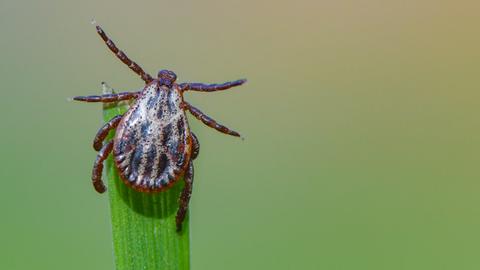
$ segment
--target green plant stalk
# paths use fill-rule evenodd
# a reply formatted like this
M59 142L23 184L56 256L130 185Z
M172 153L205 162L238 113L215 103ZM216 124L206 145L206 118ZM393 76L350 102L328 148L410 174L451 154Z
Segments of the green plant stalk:
M167 191L154 194L148 194L135 191L125 185L118 175L112 155L106 161L105 171L108 182L108 191L110 203L115 263L117 270L168 270L172 269L179 270L188 270L190 265L189 246L189 221L188 214L183 224L183 229L180 233L176 233L175 217L178 206L178 201L184 182L180 181ZM105 122L117 115L125 113L128 108L128 103L120 102L116 103L103 104L103 118ZM103 94L113 93L113 90L103 83ZM113 138L114 132L110 132L109 138Z

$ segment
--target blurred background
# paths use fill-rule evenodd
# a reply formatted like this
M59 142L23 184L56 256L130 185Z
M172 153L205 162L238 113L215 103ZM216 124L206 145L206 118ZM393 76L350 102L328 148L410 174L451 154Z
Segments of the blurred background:
M0 0L0 52L1 178L0 269L114 269L113 261L108 196L96 194L91 186L90 175L95 153L90 144L101 123L101 105L66 102L67 97L99 93L104 80L120 92L142 88L142 81L109 52L89 22L94 17L121 49L153 75L162 68L175 70L181 82L221 82L242 78L250 80L245 86L218 93L187 93L186 99L212 117L245 136L244 141L218 133L190 117L191 126L201 141L201 152L196 164L196 179L191 207L192 269L480 269L480 142L479 105L480 22L478 1L351 1L283 1L263 0L223 1L210 0L198 1L24 1Z

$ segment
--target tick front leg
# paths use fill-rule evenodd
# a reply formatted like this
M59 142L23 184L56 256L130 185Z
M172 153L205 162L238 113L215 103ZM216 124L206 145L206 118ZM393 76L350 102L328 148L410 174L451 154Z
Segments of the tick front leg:
M97 96L98 95L86 96L79 96L73 97L73 100L87 102L105 102L103 103L113 102L132 99L137 98L140 92L122 92L124 93L112 94L108 94Z
M108 122L103 126L99 130L94 138L93 147L96 151L99 151L102 147L103 140L105 139L109 132L109 131L114 129L117 127L123 116L124 115L117 115Z
M238 137L240 137L239 133L228 128L218 123L213 119L206 115L198 109L194 107L186 102L184 102L185 106L190 112L196 118L201 121L208 126L213 128L222 133Z
M97 32L110 50L115 54L117 58L118 58L133 71L141 77L147 84L153 80L153 78L147 73L135 62L128 58L128 57L123 51L119 50L112 40L110 39L99 25L95 25L96 27Z
M107 190L102 180L103 163L113 149L113 141L110 141L102 147L97 156L96 160L95 160L92 172L92 182L95 189L98 193L103 193Z
M211 92L225 90L233 87L243 85L246 81L246 79L242 79L234 81L230 82L226 82L221 84L214 84L192 83L185 83L179 84L181 90L184 91L190 90L204 92Z
M193 184L194 174L193 162L192 164L191 160L188 166L188 170L185 172L184 177L185 184L182 192L179 199L179 208L177 212L176 219L176 226L177 232L181 231L182 227L182 224L185 218L188 209L189 203L191 196Z

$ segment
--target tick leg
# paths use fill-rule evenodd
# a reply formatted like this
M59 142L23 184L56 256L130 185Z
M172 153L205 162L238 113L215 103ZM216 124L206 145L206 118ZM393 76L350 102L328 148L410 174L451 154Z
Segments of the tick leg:
M98 95L86 96L79 96L73 97L73 100L87 102L102 102L106 103L109 102L113 102L132 99L137 98L140 92L122 92L124 93L112 94L108 94L97 96Z
M190 160L190 164L188 166L188 170L185 172L184 177L185 184L179 199L179 208L177 212L176 219L176 226L177 232L181 231L183 222L187 212L189 203L191 197L194 175L194 171L193 164Z
M226 82L221 84L214 84L192 83L185 83L179 84L180 87L182 91L193 90L193 91L210 92L225 90L236 86L239 86L246 82L246 79L242 79L234 81L230 82Z
M139 65L130 59L128 57L123 51L119 50L111 39L110 39L99 25L96 25L96 29L98 34L99 34L106 44L111 51L125 64L133 71L141 77L147 84L151 82L153 79L150 75L143 70Z
M218 123L213 119L206 115L198 109L194 107L186 102L184 102L185 106L189 110L191 114L201 121L206 125L213 128L222 133L238 137L240 137L240 135L238 132L231 130L228 128Z
M92 172L92 182L95 189L98 193L104 193L106 190L106 188L101 178L102 178L103 163L108 156L111 151L112 151L113 145L113 141L110 141L102 147L97 156L96 160L95 160Z
M108 122L103 126L99 130L94 138L93 147L96 151L99 151L102 147L103 140L105 139L108 134L110 130L115 129L118 125L123 116L124 115L117 115Z
M198 156L200 149L200 145L198 139L194 133L192 131L191 136L192 134L193 147L192 156L192 160L196 159L197 155Z

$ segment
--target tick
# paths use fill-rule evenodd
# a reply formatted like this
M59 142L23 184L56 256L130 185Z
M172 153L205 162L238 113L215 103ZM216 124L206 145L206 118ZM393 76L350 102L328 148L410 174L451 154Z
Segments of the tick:
M143 70L138 64L128 58L126 54L117 47L100 26L96 25L96 30L107 46L115 55L144 81L145 85L141 91L135 92L127 92L97 96L76 96L74 100L86 102L115 102L125 100L133 101L127 112L113 118L98 130L93 142L93 147L98 153L92 169L92 183L97 192L102 193L106 191L102 178L103 163L112 151L115 165L121 178L126 185L140 192L151 193L164 191L169 188L183 176L185 184L179 198L179 208L176 215L176 227L179 232L187 211L192 189L194 174L193 160L198 156L200 146L197 138L189 128L186 111L190 112L193 116L208 126L228 135L240 137L240 134L220 124L184 100L183 93L188 90L204 92L210 92L219 91L242 85L246 80L238 80L221 84L183 83L176 84L176 74L168 70L160 70L156 79ZM115 130L115 135L112 141L103 142L111 130Z

